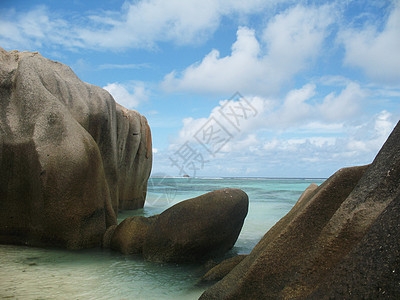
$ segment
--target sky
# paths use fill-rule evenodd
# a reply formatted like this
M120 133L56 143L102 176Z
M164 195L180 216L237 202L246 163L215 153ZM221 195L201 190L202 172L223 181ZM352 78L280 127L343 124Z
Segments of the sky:
M139 0L133 1L105 0L38 1L0 0L0 46L7 50L38 51L45 57L67 64L84 81L107 89L117 102L146 116L152 131L153 143L153 175L226 177L328 177L340 168L371 163L386 139L400 118L400 1L355 1L228 0Z

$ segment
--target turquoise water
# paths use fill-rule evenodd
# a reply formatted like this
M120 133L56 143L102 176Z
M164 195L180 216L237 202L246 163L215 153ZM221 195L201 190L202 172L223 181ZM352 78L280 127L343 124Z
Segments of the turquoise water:
M197 299L206 287L196 285L204 270L201 265L159 264L145 261L138 257L127 256L107 250L96 249L73 251L4 245L0 245L0 298L35 299ZM180 201L197 196L213 190L230 187L243 189L250 196L249 212L241 233L235 246L227 255L248 254L268 229L290 210L306 187L313 182L320 184L324 179L278 179L256 178L195 178L152 178L149 182L149 191L145 207L139 210L120 213L119 222L128 216L137 215L150 216L161 212L167 208Z

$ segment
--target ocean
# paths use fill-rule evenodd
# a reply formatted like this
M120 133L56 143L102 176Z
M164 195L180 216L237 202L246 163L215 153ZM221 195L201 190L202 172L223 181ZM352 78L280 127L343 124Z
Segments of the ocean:
M0 298L37 299L197 299L207 287L198 284L199 279L204 273L204 266L197 264L163 264L144 261L141 257L128 256L108 250L92 249L73 251L57 249L44 249L20 246L0 245ZM179 202L217 189L228 188L238 188L243 190L249 195L249 211L240 235L234 247L225 257L241 254L248 254L267 231L292 208L303 191L312 183L321 184L325 179L290 178L168 178L158 177L149 179L147 200L144 208L134 211L126 211L119 214L118 219L120 221L129 216L137 215L148 216L154 215Z

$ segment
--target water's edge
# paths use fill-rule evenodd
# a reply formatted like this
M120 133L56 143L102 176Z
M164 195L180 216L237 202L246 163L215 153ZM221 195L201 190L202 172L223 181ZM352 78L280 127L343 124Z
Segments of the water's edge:
M207 286L197 284L205 269L201 264L183 265L154 263L145 261L139 257L126 256L109 250L93 249L73 251L6 245L0 245L0 297L5 298L42 299L119 299L123 298L146 299L197 299ZM241 233L235 246L226 256L232 256L238 254L248 254L268 229L290 210L304 189L313 182L320 184L324 179L230 178L201 178L197 179L177 178L151 178L149 182L148 197L144 208L136 211L125 211L119 214L119 222L128 216L137 215L149 216L159 213L176 203L217 189L229 187L242 189L250 196L249 212Z

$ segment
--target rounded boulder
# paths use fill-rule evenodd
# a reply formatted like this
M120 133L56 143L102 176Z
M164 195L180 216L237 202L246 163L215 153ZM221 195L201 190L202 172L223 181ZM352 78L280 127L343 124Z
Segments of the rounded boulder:
M243 223L248 211L248 197L246 193L238 189L223 189L204 194L198 197L183 201L173 206L160 214L149 228L143 246L143 255L148 260L162 262L194 262L203 261L209 258L223 254L233 247L240 233Z

